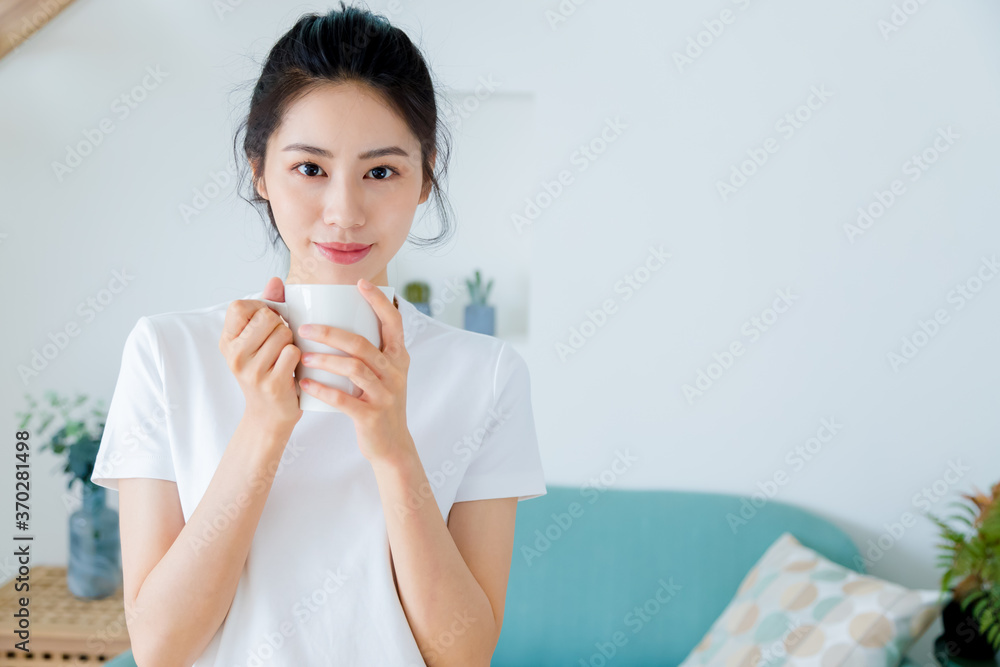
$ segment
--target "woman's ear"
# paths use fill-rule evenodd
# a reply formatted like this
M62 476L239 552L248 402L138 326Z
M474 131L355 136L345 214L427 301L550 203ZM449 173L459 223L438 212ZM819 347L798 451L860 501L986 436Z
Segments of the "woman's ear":
M420 198L417 205L422 204L427 201L433 185L431 181L425 178L423 185ZM430 170L433 174L436 158L436 151L430 156Z
M266 189L263 178L258 176L256 167L252 167L252 175L253 185L259 196L264 199L268 200Z

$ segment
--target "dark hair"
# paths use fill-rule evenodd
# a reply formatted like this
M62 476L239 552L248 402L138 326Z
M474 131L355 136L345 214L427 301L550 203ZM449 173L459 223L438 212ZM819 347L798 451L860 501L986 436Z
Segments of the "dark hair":
M247 115L238 127L234 139L234 152L237 165L242 164L239 136L243 132L242 151L247 161L240 170L236 190L250 177L249 197L240 195L248 204L266 208L273 234L270 242L276 247L280 236L270 204L256 190L252 169L262 178L268 139L278 127L288 106L307 93L324 84L356 83L378 94L403 119L420 143L423 180L430 183L441 214L442 232L432 239L407 238L416 245L429 246L446 242L453 231L448 212L449 205L440 185L446 176L451 144L447 127L438 118L435 90L429 69L422 54L402 30L391 25L387 18L357 7L346 7L341 0L339 10L333 9L325 14L309 13L302 16L272 47L263 65L252 94ZM430 158L436 154L433 169Z

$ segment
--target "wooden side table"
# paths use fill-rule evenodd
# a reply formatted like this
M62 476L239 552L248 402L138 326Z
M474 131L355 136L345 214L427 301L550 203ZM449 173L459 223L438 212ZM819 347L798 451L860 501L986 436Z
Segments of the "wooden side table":
M35 566L30 569L30 595L15 590L15 579L8 580L0 590L0 638L4 650L0 658L0 667L25 667L30 664L39 665L92 665L106 662L130 648L121 587L109 597L99 600L81 600L70 593L66 585L67 567ZM29 653L13 648L18 640L13 614L19 607L19 597L29 597L30 628Z

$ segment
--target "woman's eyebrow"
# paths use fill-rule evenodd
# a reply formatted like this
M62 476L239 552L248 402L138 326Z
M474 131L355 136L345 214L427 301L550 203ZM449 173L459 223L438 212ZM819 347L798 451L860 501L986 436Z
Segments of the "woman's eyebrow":
M358 159L364 160L381 157L389 155L397 155L405 158L409 158L409 154L403 149L397 146L389 146L370 150L363 152L358 155ZM284 148L283 151L301 151L316 155L330 159L334 158L333 153L322 148L302 143L292 143Z

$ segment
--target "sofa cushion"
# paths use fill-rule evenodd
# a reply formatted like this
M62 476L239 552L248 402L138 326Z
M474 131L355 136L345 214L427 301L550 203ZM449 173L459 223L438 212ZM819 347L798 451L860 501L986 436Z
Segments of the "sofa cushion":
M935 590L911 590L873 576L861 574L832 562L802 544L790 533L785 532L775 541L746 575L730 603L688 657L681 663L681 667L719 666L730 667L893 667L900 664L904 654L929 626L941 611L941 594Z
M728 605L746 573L785 531L834 562L861 572L865 563L852 539L830 520L814 512L770 498L761 503L742 496L707 492L618 488L586 484L582 487L549 485L547 495L518 504L514 549L501 636L491 664L495 667L600 667L678 666Z

